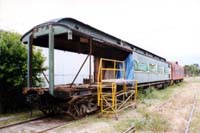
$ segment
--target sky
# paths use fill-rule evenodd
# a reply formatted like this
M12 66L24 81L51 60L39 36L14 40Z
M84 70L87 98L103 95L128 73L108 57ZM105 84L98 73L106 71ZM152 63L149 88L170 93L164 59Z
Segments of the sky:
M98 0L46 0L0 0L0 29L9 30L23 34L31 28L36 25L55 18L71 17L81 21L103 31L142 48L154 53L171 61L178 61L181 65L197 63L200 64L200 51L199 47L200 43L200 19L199 15L200 11L200 0Z

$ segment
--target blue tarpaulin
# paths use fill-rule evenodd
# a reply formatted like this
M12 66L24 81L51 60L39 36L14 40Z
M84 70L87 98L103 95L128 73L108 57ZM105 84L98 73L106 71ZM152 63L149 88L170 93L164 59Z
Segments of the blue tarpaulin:
M131 54L129 54L125 61L125 79L128 80L133 80L134 78L134 64L133 55ZM116 77L117 75L117 79L123 79L124 78L123 73L122 71L118 71ZM118 68L122 68L122 64L118 64Z

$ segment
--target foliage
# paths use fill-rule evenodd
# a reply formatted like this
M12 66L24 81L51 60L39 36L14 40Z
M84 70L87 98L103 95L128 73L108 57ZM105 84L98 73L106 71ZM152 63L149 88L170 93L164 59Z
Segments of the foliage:
M190 65L186 65L184 66L185 74L188 76L194 76L192 77L196 76L199 76L200 74L200 68L198 64L194 64Z
M27 53L26 46L20 42L20 35L16 33L6 32L0 32L0 112L5 112L10 111L15 109L19 106L23 106L24 102L21 100L25 100L24 99L21 93L22 92L22 88L26 86L27 84L26 76L27 74ZM39 86L41 84L43 80L40 75L41 72L45 70L45 68L43 65L45 59L42 55L40 50L36 50L34 47L33 54L33 83L35 86ZM7 108L11 108L11 105L13 109L9 109Z

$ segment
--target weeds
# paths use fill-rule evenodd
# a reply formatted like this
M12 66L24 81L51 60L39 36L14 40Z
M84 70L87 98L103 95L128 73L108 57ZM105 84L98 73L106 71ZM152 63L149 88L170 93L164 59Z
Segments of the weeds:
M152 112L150 113L151 112L146 112L144 113L143 114L143 118L141 119L136 119L134 120L135 126L137 130L153 131L166 131L168 129L169 125L169 124L160 114Z
M155 112L149 112L146 107L141 107L136 110L138 114L138 117L136 118L130 118L119 122L114 125L115 130L119 132L123 132L124 131L129 127L133 125L135 126L137 131L152 131L156 132L161 131L166 131L168 129L169 125L169 123L159 114Z
M133 125L134 125L134 121L130 119L126 120L121 121L114 125L114 129L119 132L121 132L119 133L123 132L129 127Z
M184 86L185 84L185 82L184 82L180 84L175 84L169 87L162 89L157 89L152 87L145 89L141 88L140 90L139 88L139 94L138 96L139 102L146 103L146 100L165 100L171 97L172 93L176 90L177 90L177 87Z

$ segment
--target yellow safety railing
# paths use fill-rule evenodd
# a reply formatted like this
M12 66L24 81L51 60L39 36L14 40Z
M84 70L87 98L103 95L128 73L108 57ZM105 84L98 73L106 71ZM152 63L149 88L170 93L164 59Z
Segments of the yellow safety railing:
M103 78L102 75L103 71L113 71L114 75L113 73L114 77L113 77L115 80L116 76L116 71L122 71L123 72L123 76L125 79L125 65L124 61L122 61L110 59L101 58L100 60L98 73L98 77L97 81L100 82L101 82ZM108 67L110 68L106 67L104 69L103 65L103 61L104 63L107 62L113 62L114 66L113 64L113 67ZM122 69L116 67L117 63L120 64L122 64Z
M124 61L120 61L116 60L101 58L100 60L98 74L98 79L97 96L98 106L100 106L101 112L113 113L117 114L116 113L130 106L131 104L135 99L136 102L137 92L137 81L132 80L131 82L133 82L131 84L127 84L128 82L129 81L125 79L125 65ZM104 71L112 71L113 73L113 78L107 79L106 79ZM117 79L116 77L117 71L121 71L123 74L123 78L121 79ZM104 67L106 66L105 62L110 62L114 65L110 65L113 67ZM121 68L117 68L118 63L119 64L123 64Z

